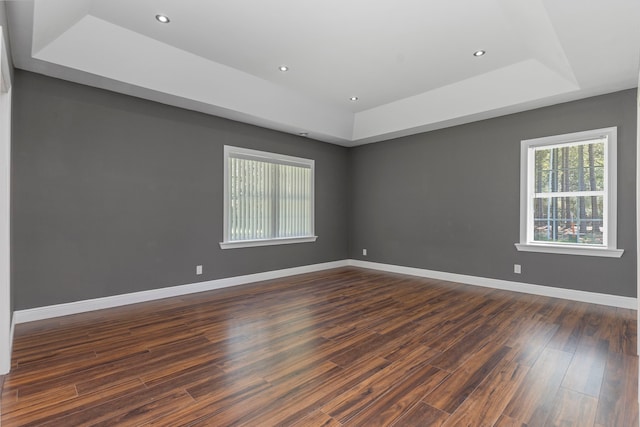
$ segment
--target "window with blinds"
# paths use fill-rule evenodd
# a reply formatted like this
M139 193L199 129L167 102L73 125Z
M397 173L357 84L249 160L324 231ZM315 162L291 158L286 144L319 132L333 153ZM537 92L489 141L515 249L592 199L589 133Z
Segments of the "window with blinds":
M224 188L225 196L224 240L221 244L221 248L255 246L315 241L314 230L314 160L228 146L225 146L225 177Z

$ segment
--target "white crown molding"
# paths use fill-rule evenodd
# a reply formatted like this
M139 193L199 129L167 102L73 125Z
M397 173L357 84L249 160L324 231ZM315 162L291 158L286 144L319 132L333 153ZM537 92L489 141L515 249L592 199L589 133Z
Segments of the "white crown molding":
M349 260L349 265L364 268L428 278L448 281L471 285L524 293L596 304L638 310L636 298L574 290L495 279L423 269L356 260Z

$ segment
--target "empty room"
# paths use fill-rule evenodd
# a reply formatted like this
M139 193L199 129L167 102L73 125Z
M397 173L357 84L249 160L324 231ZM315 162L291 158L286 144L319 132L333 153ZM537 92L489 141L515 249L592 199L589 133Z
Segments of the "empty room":
M638 427L638 255L640 4L637 0L324 1L278 0L0 0L0 426L523 426Z

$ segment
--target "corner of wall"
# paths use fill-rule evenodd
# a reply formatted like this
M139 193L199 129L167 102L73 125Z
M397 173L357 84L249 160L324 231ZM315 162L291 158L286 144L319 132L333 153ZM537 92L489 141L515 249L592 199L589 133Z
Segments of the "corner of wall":
M637 253L637 258L636 262L637 266L636 278L637 288L637 297L640 302L640 75L639 73L638 84L638 88L636 91L636 114L637 118L636 123L637 136L636 151L636 223L637 239L636 237ZM639 304L637 319L637 330L640 330L640 306ZM640 355L640 340L637 340L637 354ZM639 385L640 383L640 372L639 374ZM640 402L640 394L638 398Z

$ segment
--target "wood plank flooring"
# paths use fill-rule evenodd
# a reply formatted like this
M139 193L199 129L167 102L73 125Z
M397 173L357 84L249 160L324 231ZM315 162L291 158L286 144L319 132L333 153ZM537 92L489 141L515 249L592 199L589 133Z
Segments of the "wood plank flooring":
M636 355L636 311L632 311L354 268L340 269L20 325L16 329L11 373L5 377L1 398L1 426L307 426L535 426L638 427L638 359Z

